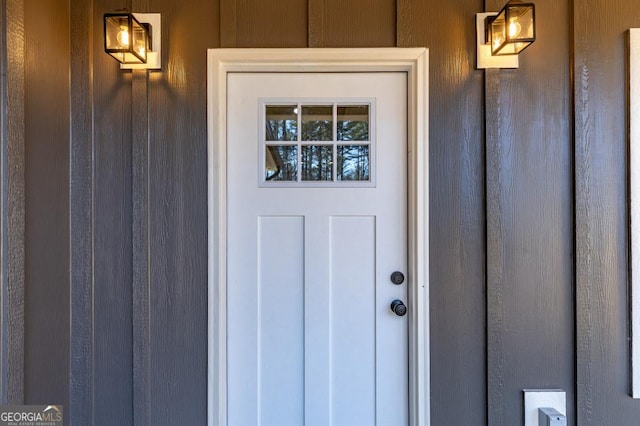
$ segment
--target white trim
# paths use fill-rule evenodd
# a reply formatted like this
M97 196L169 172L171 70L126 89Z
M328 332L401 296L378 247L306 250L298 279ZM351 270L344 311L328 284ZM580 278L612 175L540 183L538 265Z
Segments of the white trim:
M630 265L631 329L631 340L632 394L633 398L640 398L640 224L640 105L640 29L629 29L629 115L630 119L629 152L630 160L629 167L630 230Z
M226 363L226 130L227 76L232 72L406 72L408 77L408 124L409 276L408 284L409 326L409 392L410 426L430 426L429 303L429 235L428 104L428 50L423 48L321 49L208 49L208 277L208 426L226 425L227 390Z

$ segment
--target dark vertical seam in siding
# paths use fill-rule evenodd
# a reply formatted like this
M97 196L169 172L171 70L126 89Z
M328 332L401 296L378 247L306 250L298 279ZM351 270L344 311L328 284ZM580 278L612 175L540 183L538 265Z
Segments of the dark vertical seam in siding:
M486 174L486 191L487 245L486 249L487 257L487 280L486 284L487 298L487 379L488 414L487 423L493 426L502 426L504 419L504 349L503 345L504 321L503 299L504 283L502 243L504 239L502 233L502 206L500 192L502 187L501 176L500 113L501 109L500 100L500 71L496 69L485 70Z
M395 47L399 47L398 40L398 0L394 0L394 17L393 21L394 25L394 30L395 38L394 36L395 42Z
M4 93L3 99L2 184L2 321L3 368L2 403L22 404L24 397L24 237L25 215L24 180L24 100L25 92L24 64L25 46L24 19L24 5L22 1L8 0L3 3L2 19L3 23L3 44L2 48L3 74L2 89Z
M395 9L396 15L395 19L396 31L396 47L400 47L403 46L403 40L401 40L401 34L399 30L400 26L400 20L402 15L402 11L400 9L402 0L396 0L396 5Z
M571 188L572 227L573 239L572 243L573 257L573 276L574 310L573 314L574 318L575 328L573 339L575 357L574 358L574 376L575 380L573 385L575 414L576 418L572 420L573 424L580 425L578 421L580 409L580 401L578 387L578 359L579 355L578 338L578 311L577 272L578 268L577 263L577 207L578 203L577 196L576 149L576 108L575 59L576 55L575 50L575 0L569 0L569 18L568 35L570 55L570 107L571 105L570 117L571 121L574 125L570 126L571 134L571 156L570 160L572 181Z
M82 0L70 0L71 28L70 32L71 52L70 75L70 165L69 199L70 223L70 296L71 300L70 313L70 405L66 411L69 425L78 426L94 424L94 322L93 301L94 279L94 202L94 166L93 159L94 149L93 60L93 2Z
M488 162L487 133L486 117L487 113L486 98L486 84L483 85L482 115L484 128L482 134L483 138L482 140L483 170L484 174L483 179L484 183L483 188L483 237L484 249L482 255L484 264L482 281L483 283L484 301L483 299L484 310L483 314L484 318L484 340L485 344L484 353L484 369L483 373L485 390L484 395L484 425L490 425L489 420L489 383L488 379L489 365L489 342L488 337L489 311L487 302L488 298L488 279L489 275L488 268L488 237L489 233L488 228L488 195L489 193L487 184L489 175L487 166ZM486 71L483 80L483 83L486 79Z
M626 148L625 157L626 161L624 165L626 187L624 213L627 236L626 245L627 284L626 288L627 304L626 309L628 326L627 329L627 346L628 360L626 368L628 373L627 378L627 392L631 397L633 394L633 378L634 374L633 357L633 334L634 330L633 319L633 275L631 259L632 252L631 219L631 177L630 173L631 161L631 103L630 80L631 42L631 34L630 29L625 32L625 107L625 140Z

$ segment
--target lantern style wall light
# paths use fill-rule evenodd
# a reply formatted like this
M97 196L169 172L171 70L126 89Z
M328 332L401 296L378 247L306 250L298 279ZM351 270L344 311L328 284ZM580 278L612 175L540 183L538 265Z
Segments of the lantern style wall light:
M535 21L535 4L514 0L510 0L499 13L492 12L476 14L477 50L477 68L481 69L494 68L518 68L518 54L532 44L536 40Z
M161 19L160 14L148 14L121 12L105 13L104 18L104 40L105 52L121 63L121 69L161 69Z

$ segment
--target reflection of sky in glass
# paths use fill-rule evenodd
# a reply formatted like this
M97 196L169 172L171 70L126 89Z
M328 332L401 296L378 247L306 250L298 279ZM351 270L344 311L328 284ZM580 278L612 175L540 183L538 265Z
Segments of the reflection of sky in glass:
M301 160L302 164L302 181L329 181L333 180L333 147L330 145L311 145L311 146L302 146L302 156Z
M298 150L296 145L291 146L267 146L265 154L265 180L270 181L297 181L297 166L298 162L297 155Z
M369 181L369 146L365 145L339 145L337 148L337 179L340 181Z
M369 140L369 108L366 104L359 106L337 106L337 140L342 141L365 141Z
M307 141L329 141L333 140L333 106L302 106L302 140Z
M278 105L276 106L266 106L266 127L265 129L266 133L265 137L267 141L297 141L297 114L295 105Z

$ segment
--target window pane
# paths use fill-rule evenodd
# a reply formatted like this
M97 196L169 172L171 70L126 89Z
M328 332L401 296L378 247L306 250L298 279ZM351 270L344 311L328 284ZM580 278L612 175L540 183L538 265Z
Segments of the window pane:
M369 145L339 145L337 148L337 179L340 181L368 181L370 177L369 169L370 170Z
M267 146L265 153L265 181L297 181L297 167L298 161L297 154L298 150L296 145L290 146Z
M301 159L302 165L302 181L331 181L333 178L333 146L329 145L314 145L310 146L303 146Z
M337 106L337 139L341 141L365 141L369 140L369 105L356 105L354 106Z
M302 140L307 141L329 141L333 140L333 106L302 106Z
M266 106L266 120L265 139L268 141L297 141L297 106L294 105L278 106Z

